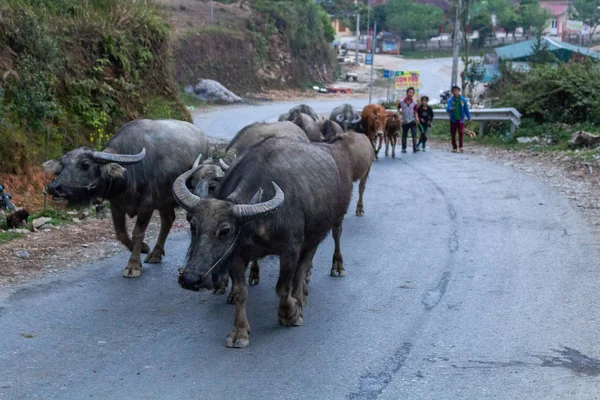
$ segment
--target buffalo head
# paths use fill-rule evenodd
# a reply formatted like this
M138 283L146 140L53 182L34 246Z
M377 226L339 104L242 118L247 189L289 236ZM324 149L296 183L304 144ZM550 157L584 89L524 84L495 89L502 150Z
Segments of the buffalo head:
M239 241L242 228L249 221L269 215L282 205L284 200L284 192L274 183L275 194L273 198L265 202L261 202L262 188L258 191L248 204L234 204L230 197L224 200L208 198L208 181L201 181L194 195L185 184L188 178L194 174L199 167L185 173L178 177L173 186L173 192L176 199L182 207L188 212L191 231L191 242L186 258L184 268L180 271L179 282L183 288L196 291L202 288L212 288L214 283L219 280L222 267L228 263Z
M49 184L47 189L48 193L56 198L66 199L70 205L86 205L96 198L106 196L111 188L116 188L126 177L126 170L123 166L140 162L146 155L146 149L137 154L120 154L104 151L100 152L85 148L78 148L64 155L60 161L51 160L44 163L43 167L46 172L56 175L54 180Z

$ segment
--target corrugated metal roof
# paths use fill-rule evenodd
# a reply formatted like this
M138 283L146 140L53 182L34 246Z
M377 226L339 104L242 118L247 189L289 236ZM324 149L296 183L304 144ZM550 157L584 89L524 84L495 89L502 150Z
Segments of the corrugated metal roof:
M524 61L533 54L533 50L535 43L535 39L530 40L500 47L495 49L496 54L501 58L505 60ZM566 58L568 59L571 53L576 53L588 56L595 59L600 59L600 54L587 48L574 45L549 38L543 36L542 40L546 42L548 46L548 50L556 55L561 59L565 58L563 53L567 53Z

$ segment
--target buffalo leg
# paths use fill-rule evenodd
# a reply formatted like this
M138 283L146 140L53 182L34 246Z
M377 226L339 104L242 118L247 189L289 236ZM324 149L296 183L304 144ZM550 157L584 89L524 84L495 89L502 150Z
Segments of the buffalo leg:
M334 239L335 244L335 248L332 263L331 276L336 277L344 277L346 274L344 267L343 258L341 251L340 245L340 241L342 233L342 221L339 224L333 227L332 231L332 235Z
M235 306L235 311L234 322L232 330L228 335L226 341L226 347L242 348L249 346L249 340L250 326L247 319L246 308L246 304L248 291L245 280L245 271L247 263L241 257L236 257L233 261L229 271L232 281L232 286L231 297Z
M277 293L280 297L280 301L278 313L279 323L284 326L301 326L303 323L301 305L296 298L292 296L293 282L296 271L298 267L298 254L292 252L280 255L280 273L276 288Z
M117 239L131 251L133 251L133 241L129 236L127 232L126 225L126 217L125 213L116 206L111 206L111 214L116 234ZM149 249L148 245L144 243L142 247L142 253L148 253Z
M392 144L391 143L392 149L392 158L395 158L395 150L397 142L397 136L393 136L391 140Z
M384 139L382 134L382 136L378 136L378 147L376 151L376 153L377 155L383 146ZM387 154L386 155L387 157Z
M141 252L146 229L152 216L152 212L146 212L148 213L139 214L133 231L133 249L128 263L123 272L123 276L132 278L140 276L142 267L141 258Z
M306 277L307 273L312 269L312 265L313 259L318 247L318 243L307 250L303 251L298 264L298 267L294 276L292 296L300 303L302 307L306 306L306 296L308 295L308 291Z
M361 177L359 184L359 197L356 209L356 216L364 216L365 212L364 213L363 196L366 186L366 182L368 178L370 167L369 168L363 177Z
M161 220L161 224L159 236L156 244L152 251L146 256L144 263L160 263L162 260L162 258L165 254L164 246L168 235L176 217L174 209L170 208L159 210Z
M257 260L252 260L251 265L250 272L248 282L249 285L255 285L259 284L260 278L260 270L259 265Z

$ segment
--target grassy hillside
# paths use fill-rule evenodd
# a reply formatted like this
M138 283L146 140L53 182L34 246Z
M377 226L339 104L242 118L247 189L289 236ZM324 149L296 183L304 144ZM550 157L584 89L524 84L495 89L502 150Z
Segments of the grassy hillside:
M127 0L3 0L0 5L0 173L15 173L45 158L47 136L49 152L51 157L78 146L101 147L116 129L129 120L142 117L189 119L189 114L179 99L179 90L173 78L172 59L170 47L170 27L163 13L150 2Z

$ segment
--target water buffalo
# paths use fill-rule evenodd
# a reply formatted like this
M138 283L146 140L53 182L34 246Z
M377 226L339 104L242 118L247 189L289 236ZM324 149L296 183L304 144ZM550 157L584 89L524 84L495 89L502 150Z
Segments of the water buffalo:
M350 170L352 183L360 180L359 187L359 198L357 203L356 212L357 216L364 216L363 195L374 155L372 146L369 140L364 134L360 134L353 131L349 131L339 135L335 136L330 139L325 147L330 150L340 170L344 166Z
M344 134L344 132L340 125L337 122L326 119L318 121L320 131L324 138L324 141L330 141L333 137Z
M388 157L388 146L391 145L392 153L392 158L395 158L395 149L398 137L398 134L401 127L401 119L397 112L387 112L387 117L385 131L385 156ZM379 150L381 147L381 143L380 141Z
M344 131L353 130L357 132L362 132L362 126L360 125L361 119L361 115L349 104L344 104L337 107L331 112L329 120L336 122L341 126Z
M180 273L179 284L190 291L211 287L225 271L227 267L233 282L232 297L236 309L233 328L226 341L226 347L248 347L250 327L246 315L247 290L244 273L249 261L271 254L279 255L280 273L276 288L280 301L278 314L280 324L286 326L302 326L302 306L306 304L305 289L305 277L318 246L332 228L338 251L343 219L351 197L352 182L343 180L336 162L329 152L301 142L275 138L270 138L251 148L238 158L228 171L215 198L193 195L186 186L186 181L195 171L188 171L177 179L173 188L176 198L191 215L191 242L183 269Z
M289 117L294 111L298 111L309 116L315 121L319 119L318 115L314 110L314 109L309 106L305 104L301 104L299 105L294 107L290 109L287 113L280 115L279 120L280 121L289 121Z
M306 134L308 138L311 142L322 142L324 138L321 132L317 123L313 118L306 114L301 113L298 109L289 114L288 121L292 122L303 130Z
M379 149L376 149L376 143L378 136L382 141L385 128L387 116L387 112L384 107L378 104L370 104L363 108L361 116L363 126L363 130L370 140L372 144L376 160L378 157L378 152L381 148L381 141Z
M210 197L220 185L221 179L239 154L243 154L246 149L268 138L277 138L294 140L309 143L309 139L303 130L298 126L288 121L283 121L274 123L255 123L245 127L236 134L227 147L225 159L219 159L218 164L208 161L203 162L203 166L195 172L190 180L194 189L198 190L199 181L208 180L208 192ZM257 260L252 260L249 278L249 284L254 285L258 284L260 280L259 264ZM215 287L215 293L220 294L225 293L228 281L225 276L219 286Z
M45 170L57 175L48 187L48 193L56 197L66 199L70 205L86 205L97 199L110 201L112 216L117 237L131 252L131 257L123 272L124 277L140 277L142 267L140 253L148 253L145 263L159 263L165 254L164 247L165 241L175 218L174 209L177 205L171 189L176 178L191 167L197 155L201 153L207 158L211 156L208 140L200 129L187 122L172 120L137 120L124 125L108 142L101 152L86 148L78 148L64 155L60 161L49 161L44 164ZM161 221L160 235L152 252L143 241L146 229L155 209L159 210ZM126 214L137 219L131 239L126 230Z
M226 170L236 157L250 147L268 138L290 138L308 143L310 141L306 134L301 128L289 121L282 121L273 123L255 123L247 126L240 130L227 146L224 160L220 160L220 165Z

